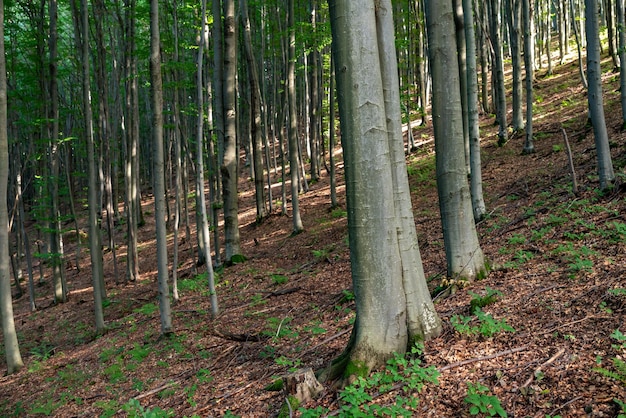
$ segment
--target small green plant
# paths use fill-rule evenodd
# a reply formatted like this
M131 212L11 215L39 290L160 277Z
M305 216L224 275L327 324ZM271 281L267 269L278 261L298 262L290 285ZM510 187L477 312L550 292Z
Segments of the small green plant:
M475 383L467 382L468 388L467 395L464 399L464 402L470 405L469 411L471 415L477 415L481 414L485 416L493 417L497 416L505 418L507 415L506 411L502 408L500 401L497 396L491 395L489 388L479 383Z
M335 219L343 218L347 216L347 211L341 208L336 208L332 210L331 215L332 218Z
M302 365L302 361L299 359L290 359L284 356L281 356L276 359L275 358L275 363L280 366L288 367L289 372L294 372Z
M127 413L128 418L166 418L174 416L174 411L170 410L166 411L158 407L152 408L145 408L141 405L139 401L133 398L128 401L127 403L122 406L122 410Z
M281 285L287 283L289 279L287 278L289 277L279 274L271 274L270 277L274 285Z
M622 383L622 384L626 384L626 361L622 360L622 358L616 356L611 359L612 365L611 369L604 367L597 367L592 370L599 373L604 376ZM611 345L613 349L619 351L623 354L626 349L626 336L619 329L615 329L611 334L610 337L617 342ZM596 361L600 366L602 363L602 358L598 357Z
M298 335L298 333L290 328L289 324L293 318L287 316L287 317L281 319L276 317L271 317L267 319L267 323L266 328L261 334L266 335L276 339L285 338L296 338Z
M152 303L146 303L141 307L134 310L135 313L142 313L148 316L150 316L154 314L154 313L158 311L158 307L156 304Z
M487 286L485 289L485 295L483 296L470 291L468 293L472 298L470 302L470 312L473 313L476 308L482 308L486 306L490 305L496 302L498 298L502 296L502 292L491 288Z
M338 395L341 407L340 417L360 417L383 416L409 417L414 416L418 401L418 397L396 395L394 404L388 405L369 404L373 399L373 392L385 393L397 389L407 392L420 392L427 383L437 384L438 372L434 366L425 368L421 366L420 354L423 346L417 345L406 355L397 354L387 362L386 368L382 371L374 373L368 377L358 376L355 382L345 388ZM300 408L301 417L318 417L329 412L326 408L318 407L311 410Z
M484 312L478 307L473 312L474 316L454 315L450 320L454 329L461 334L472 336L480 335L484 337L489 338L500 332L515 332L515 329L506 323L506 319L498 320L494 319L492 315ZM473 325L471 324L477 320L478 325Z

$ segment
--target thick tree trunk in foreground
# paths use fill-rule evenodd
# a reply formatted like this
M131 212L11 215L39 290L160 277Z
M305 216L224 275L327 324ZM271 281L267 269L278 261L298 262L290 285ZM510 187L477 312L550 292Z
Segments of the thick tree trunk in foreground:
M412 214L401 132L401 120L398 78L393 31L392 8L390 1L358 0L337 0L330 2L331 19L336 61L338 94L344 151L352 275L357 307L357 317L349 346L323 377L332 377L344 371L346 366L360 374L382 364L396 352L403 352L417 340L429 339L440 334L441 324L432 304L424 278Z
M431 68L433 80L433 94L432 109L435 139L437 182L446 253L448 278L455 282L474 279L486 273L484 257L480 247L473 217L471 197L466 174L463 169L465 167L462 117L459 76L454 32L455 28L452 11L452 0L446 0L439 2L427 2L426 14Z
M4 40L4 1L0 0L0 316L2 323L3 343L8 374L15 373L23 367L14 321L10 280L10 267L8 218L7 197L9 166L7 121L7 91L6 68Z

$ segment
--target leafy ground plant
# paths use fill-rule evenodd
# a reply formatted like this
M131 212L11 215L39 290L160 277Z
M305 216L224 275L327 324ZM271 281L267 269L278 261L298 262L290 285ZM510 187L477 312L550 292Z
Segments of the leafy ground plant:
M490 314L484 312L478 306L474 310L474 316L454 315L450 320L453 327L458 333L470 336L475 336L480 335L484 337L489 338L501 332L515 332L515 329L506 323L506 319L497 320ZM479 322L475 325L471 324L476 321Z
M422 367L420 357L423 347L417 344L407 355L397 354L387 362L386 368L382 371L374 373L368 377L358 377L355 382L345 388L338 395L341 406L339 411L336 411L332 414L341 417L367 417L378 416L409 417L413 416L419 400L413 393L420 393L426 383L438 384L438 372L434 366ZM393 390L402 390L407 396L397 396L394 405L379 405L372 402L376 396ZM330 412L327 408L320 407L311 410L303 408L299 409L303 417L317 417L324 416Z
M469 411L471 415L477 415L493 417L497 416L502 417L507 417L507 413L502 407L500 401L497 396L491 395L489 388L479 383L475 383L468 382L468 388L467 395L464 399L464 402L470 406Z

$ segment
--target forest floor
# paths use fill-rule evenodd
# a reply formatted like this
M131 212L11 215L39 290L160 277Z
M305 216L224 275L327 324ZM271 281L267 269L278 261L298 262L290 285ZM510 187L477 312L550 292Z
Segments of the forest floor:
M244 167L240 183L240 227L242 250L248 260L219 272L217 289L221 314L212 320L203 267L195 267L192 240L182 239L179 272L180 302L173 305L174 337L161 339L157 297L153 206L147 195L144 206L146 225L140 229L140 280L124 285L115 285L111 251L104 253L108 295L104 310L108 333L94 338L92 296L88 250L84 248L75 264L76 243L67 243L69 302L54 306L48 278L37 289L39 311L30 313L27 295L15 301L15 315L25 366L18 374L0 377L0 416L148 416L148 412L171 411L172 416L275 416L286 399L284 393L265 390L276 378L301 367L323 368L345 348L354 319L342 165L337 161L339 208L331 209L327 172L299 198L305 232L292 237L292 219L276 211L260 224L256 224L252 184ZM626 353L624 339L615 330L626 331L624 320L626 301L626 198L625 189L626 143L621 121L617 75L605 61L604 84L607 121L618 185L605 195L598 192L593 132L587 124L586 99L574 61L555 67L552 77L538 70L535 88L535 154L521 155L525 134L517 134L503 147L496 146L496 128L490 115L482 115L484 193L488 215L478 226L482 249L494 268L487 278L470 284L449 297L436 296L436 308L444 323L443 335L424 344L421 366L439 370L438 384L425 383L420 392L400 387L379 395L378 388L368 389L372 399L366 404L393 405L400 397L420 400L406 415L429 417L469 417L472 398L486 406L499 402L510 417L616 417L620 409L616 400L626 401L626 368L618 369ZM446 267L434 171L432 141L407 157L417 230L426 275L432 290L442 283ZM324 407L336 416L344 404L333 385L327 385L321 397L303 407ZM561 126L568 133L580 192L574 196ZM470 302L491 296L494 303L484 306L482 320L470 312ZM431 126L414 128L417 141L433 139ZM489 392L468 399L468 383ZM119 270L124 273L125 246L118 247ZM119 227L117 242L123 242L124 226ZM274 196L280 196L280 183L275 183Z

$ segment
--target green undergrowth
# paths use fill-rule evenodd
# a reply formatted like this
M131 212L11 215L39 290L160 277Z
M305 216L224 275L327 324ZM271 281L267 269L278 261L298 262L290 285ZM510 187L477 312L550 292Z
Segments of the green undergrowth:
M408 417L415 416L417 406L419 402L418 395L427 384L438 384L437 378L439 373L434 366L423 367L420 358L424 347L416 344L407 355L397 354L387 362L385 369L366 376L358 375L354 382L344 388L338 395L340 407L338 411L331 411L327 408L319 406L313 409L299 408L302 417L320 417L331 413L335 416L344 417L370 417L375 416ZM382 405L374 402L381 395L392 391L398 391L393 404Z

